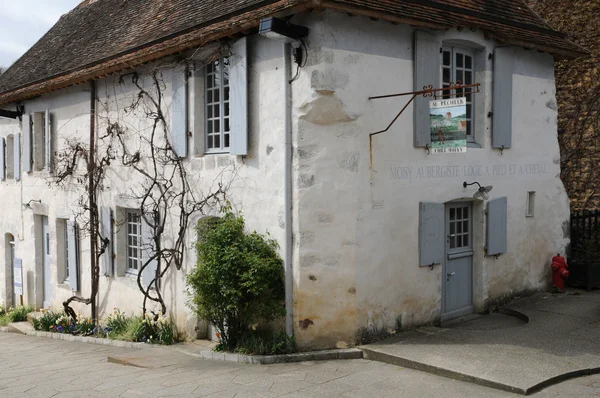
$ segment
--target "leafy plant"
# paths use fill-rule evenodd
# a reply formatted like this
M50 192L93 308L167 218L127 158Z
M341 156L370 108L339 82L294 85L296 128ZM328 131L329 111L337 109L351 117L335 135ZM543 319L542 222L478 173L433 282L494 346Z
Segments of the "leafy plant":
M42 310L42 314L39 318L35 318L32 320L32 324L35 330L42 331L50 331L52 325L53 329L56 325L56 321L64 315L64 312L60 312L51 310Z
M244 218L227 210L221 219L200 220L197 228L199 239L196 247L198 259L196 267L187 277L188 292L191 298L189 304L201 318L212 322L218 330L222 346L229 351L235 350L242 338L249 333L250 325L274 320L285 315L283 273L283 262L277 253L278 245L276 241L255 232L246 233Z
M249 331L241 337L234 351L242 354L251 355L275 355L293 353L295 352L295 340L293 336L291 337L286 334L285 331L274 332L269 329L258 329Z
M9 308L8 310L4 309L4 314L0 316L0 326L6 326L10 323L17 322L22 322L27 320L27 314L33 311L33 308L30 306L18 306L13 308Z
M128 319L125 313L116 308L115 307L112 314L109 315L106 320L106 327L110 329L110 333L117 335L122 333L126 330L128 323Z
M175 329L169 319L161 315L153 316L136 316L128 318L120 312L107 319L107 328L115 328L108 332L108 338L137 342L144 342L152 344L172 345L176 340Z

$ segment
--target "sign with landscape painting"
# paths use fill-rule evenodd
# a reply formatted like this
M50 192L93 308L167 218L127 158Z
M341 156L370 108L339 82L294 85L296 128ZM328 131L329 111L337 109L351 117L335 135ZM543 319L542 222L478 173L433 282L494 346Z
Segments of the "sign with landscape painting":
M467 149L467 144L466 133L467 129L466 110L466 97L460 98L442 99L430 101L430 122L431 144L431 152L436 154L451 153L465 153Z

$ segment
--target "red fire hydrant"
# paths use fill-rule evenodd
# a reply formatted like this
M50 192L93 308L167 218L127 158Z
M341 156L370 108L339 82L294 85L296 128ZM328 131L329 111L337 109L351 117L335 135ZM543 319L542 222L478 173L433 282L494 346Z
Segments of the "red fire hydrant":
M568 278L570 274L568 270L567 271L568 265L564 257L558 255L552 258L552 263L551 267L552 269L552 281L554 286L560 290L564 290L564 281Z

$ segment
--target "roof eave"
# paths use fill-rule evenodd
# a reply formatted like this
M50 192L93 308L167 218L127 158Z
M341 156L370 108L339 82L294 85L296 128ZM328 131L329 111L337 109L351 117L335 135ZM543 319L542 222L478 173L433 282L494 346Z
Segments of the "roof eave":
M129 69L170 56L178 54L193 48L201 47L222 39L245 33L249 30L258 27L260 19L269 16L277 16L281 17L298 13L313 8L316 2L303 0L283 0L201 28L140 49L123 53L95 64L89 65L8 91L0 93L0 105L17 102L36 97L42 94L80 84L107 76L117 72Z

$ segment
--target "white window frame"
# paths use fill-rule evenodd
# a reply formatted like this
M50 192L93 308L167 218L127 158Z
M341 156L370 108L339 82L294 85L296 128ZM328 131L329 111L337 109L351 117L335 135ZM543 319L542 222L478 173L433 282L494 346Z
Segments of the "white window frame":
M204 104L205 116L205 153L229 153L231 145L231 112L230 81L229 77L230 69L230 61L228 57L222 57L211 63L206 65L204 84L205 106ZM219 101L214 101L215 96L214 93L219 93ZM218 147L214 143L215 137L218 137L219 143ZM218 122L219 127L219 131L215 132L215 126ZM214 109L218 109L219 115L215 117ZM226 83L217 85L217 81ZM227 140L230 145L225 145ZM226 68L227 73L223 73ZM222 67L224 64L227 68Z
M126 262L126 274L138 275L140 269L143 264L142 255L143 244L142 239L142 215L140 211L132 210L126 210L125 230ZM133 238L137 239L137 245L132 245ZM135 226L138 232L133 232L133 226ZM135 255L133 254L135 249Z
M441 58L441 80L443 88L449 87L450 82L456 83L458 79L464 84L474 84L476 75L475 62L475 50L463 47L449 45L445 45L442 47ZM470 94L467 102L467 106L470 107L470 113L467 109L467 143L476 143L475 130L475 115L476 117L475 104L473 94ZM456 62L456 57L457 53L463 55L463 67L457 67ZM447 65L444 61L444 53L450 52L450 65ZM467 69L464 55L471 57L471 67ZM450 74L449 79L444 79L444 73L445 69L450 69ZM471 81L469 82L465 81L466 73L471 72ZM457 70L463 73L462 79L458 78ZM451 95L456 94L456 90L452 90ZM462 97L460 93L456 97Z

